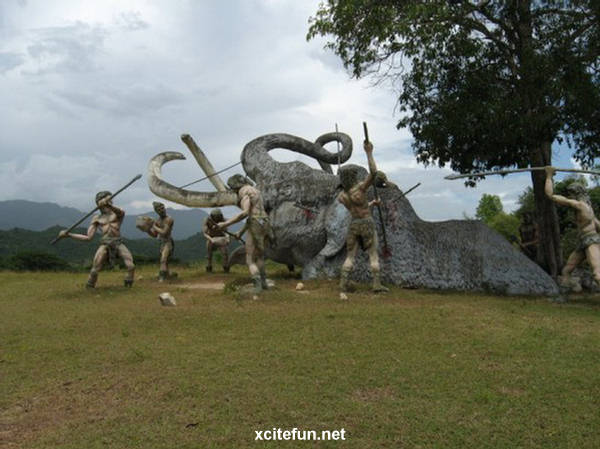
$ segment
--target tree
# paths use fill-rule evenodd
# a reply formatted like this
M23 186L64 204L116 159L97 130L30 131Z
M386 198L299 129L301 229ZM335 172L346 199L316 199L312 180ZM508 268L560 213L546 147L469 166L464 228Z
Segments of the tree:
M487 224L497 215L503 211L503 206L499 196L484 193L481 198L479 202L478 206L476 210L476 218L483 221Z
M520 222L518 218L513 214L508 214L501 211L492 217L489 222L485 222L488 226L505 237L509 242L518 242L519 228Z
M564 140L574 149L573 157L584 165L591 166L600 149L600 3L594 0L430 1L400 0L326 0L310 20L309 39L319 35L333 38L325 45L336 53L356 78L371 74L379 81L389 81L400 90L399 109L404 114L397 127L408 127L414 137L413 147L417 160L425 164L449 165L455 171L466 173L518 166L542 166L551 164L553 143ZM558 222L555 205L543 194L545 172L533 171L531 175L544 255L550 274L556 275L562 263ZM471 177L467 184L472 185L478 180Z

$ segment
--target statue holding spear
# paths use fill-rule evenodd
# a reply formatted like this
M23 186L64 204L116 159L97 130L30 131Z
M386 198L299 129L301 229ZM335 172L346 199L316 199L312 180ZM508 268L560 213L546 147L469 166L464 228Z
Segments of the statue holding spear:
M550 166L512 169L446 176L445 178L450 180L468 177L474 177L500 174L501 175L519 172L538 171L545 171L546 175L544 192L549 199L560 205L568 206L576 210L576 223L578 231L578 246L570 255L562 270L558 280L561 286L573 288L576 292L582 289L576 280L571 278L572 271L582 262L587 259L596 282L600 287L600 233L600 221L595 217L586 188L583 184L576 182L568 187L569 198L554 194L553 181L554 172L565 172L600 175L599 171L567 168L557 168Z
M112 204L112 199L136 181L142 177L138 175L114 194L108 191L102 191L97 194L95 199L97 207L68 229L60 231L58 237L51 242L52 244L60 239L68 237L82 241L89 241L93 239L95 233L100 230L102 234L101 243L95 254L91 270L86 284L86 288L95 288L99 272L107 260L113 261L119 256L125 264L127 272L124 282L125 287L131 287L133 284L135 268L132 255L128 248L123 244L120 232L120 227L125 215L124 210ZM86 234L74 234L70 232L72 230L97 210L101 213L93 217Z

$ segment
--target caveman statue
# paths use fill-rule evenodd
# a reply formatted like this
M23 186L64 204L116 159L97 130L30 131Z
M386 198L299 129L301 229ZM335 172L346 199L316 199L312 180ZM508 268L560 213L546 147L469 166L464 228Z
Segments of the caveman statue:
M244 176L238 174L229 178L227 182L229 188L236 192L242 212L228 220L217 224L218 229L223 230L231 225L240 221L247 217L246 223L244 227L248 233L245 244L246 256L246 262L251 275L254 286L254 293L259 294L263 289L267 289L267 285L264 264L264 256L266 239L271 238L271 229L268 215L265 210L261 193L252 183L249 179Z
M174 252L174 242L172 236L172 232L174 224L174 219L167 215L165 205L160 202L153 202L154 211L158 214L158 219L154 220L150 217L142 216L137 217L136 222L136 226L141 230L148 233L151 237L159 239L160 243L159 255L160 257L160 265L158 277L159 282L163 282L169 278L176 276L176 273L170 273L168 263Z
M99 272L107 260L114 261L118 255L123 261L127 269L127 274L123 284L127 287L131 287L133 283L135 267L131 253L123 243L120 233L120 227L126 213L120 208L113 205L111 192L103 191L96 194L96 203L101 213L93 217L86 235L80 234L74 234L64 230L59 232L59 238L71 237L76 240L87 241L92 240L95 233L99 228L102 234L101 244L95 254L92 266L86 286L89 288L94 288L96 284Z
M230 269L229 262L228 246L230 242L230 237L221 229L217 225L225 221L222 211L218 208L211 210L209 215L204 221L202 228L202 231L207 243L207 259L206 272L212 272L212 266L213 252L215 249L219 250L222 256L223 271L228 273Z
M600 222L595 216L586 188L581 183L575 182L568 186L568 190L569 198L559 195L554 194L553 189L553 176L556 170L553 166L545 167L546 172L545 193L552 200L561 205L568 206L576 210L576 223L578 231L578 246L569 256L567 262L562 270L560 282L560 286L570 287L577 291L582 289L575 280L570 278L570 275L577 266L586 259L590 266L596 283L600 286L600 235L597 233L600 228Z
M374 147L370 142L364 141L364 149L369 163L369 173L365 179L360 182L357 178L358 172L357 166L349 165L342 166L339 171L340 180L343 189L338 196L338 201L344 205L350 213L351 221L347 232L346 243L347 254L341 270L340 287L340 298L346 299L345 294L348 290L349 277L353 267L356 254L359 245L368 252L373 280L372 291L377 292L385 292L389 290L380 283L380 267L378 253L378 241L373 218L371 216L370 207L378 204L378 200L368 201L367 196L367 190L375 180L377 169L372 153Z

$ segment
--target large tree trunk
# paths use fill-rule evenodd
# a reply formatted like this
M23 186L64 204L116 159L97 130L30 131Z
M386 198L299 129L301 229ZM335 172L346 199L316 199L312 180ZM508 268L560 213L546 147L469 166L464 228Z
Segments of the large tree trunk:
M560 231L558 217L555 205L544 193L544 187L546 176L545 171L531 171L533 186L534 199L540 235L539 249L543 258L543 265L547 272L555 279L560 272L563 265L563 258L560 243ZM546 142L541 145L540 150L535 154L532 166L542 166L551 165L551 142Z

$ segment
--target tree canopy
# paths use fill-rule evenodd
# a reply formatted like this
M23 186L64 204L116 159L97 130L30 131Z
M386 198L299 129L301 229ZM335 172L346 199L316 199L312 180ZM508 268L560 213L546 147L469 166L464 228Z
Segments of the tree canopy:
M400 88L399 105L404 115L397 126L409 128L415 138L413 146L419 162L449 165L456 171L465 172L517 165L528 165L541 142L553 142L564 137L575 146L574 158L589 165L600 152L600 89L599 85L600 1L489 1L327 0L310 21L309 38L319 35L333 37L326 46L337 53L356 77L375 73L378 77L392 80Z

